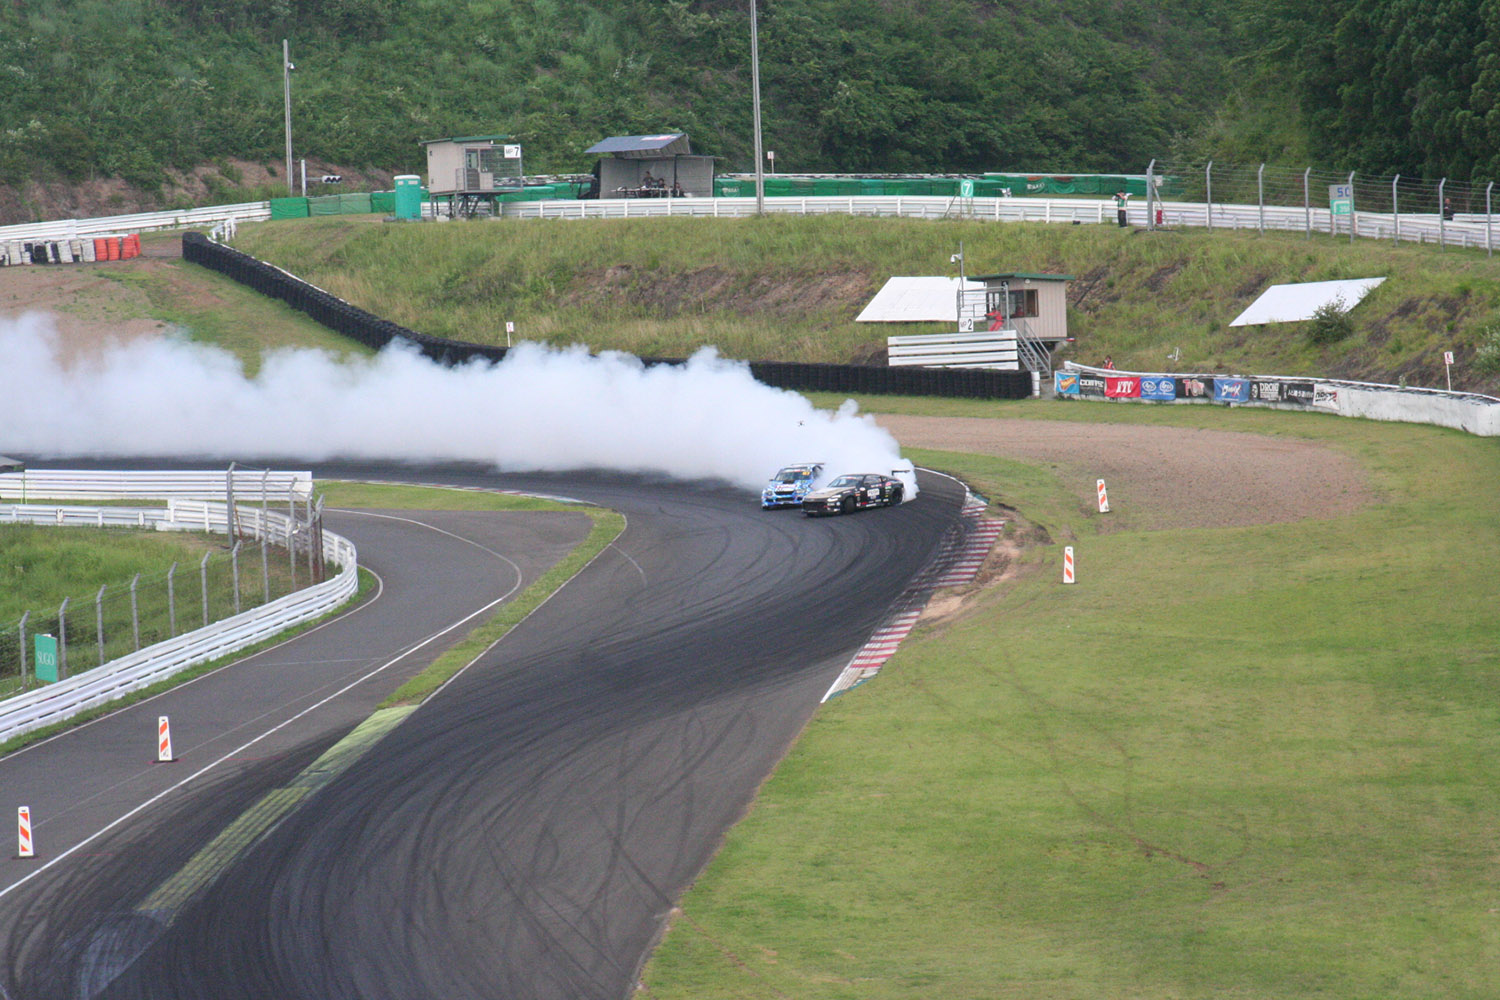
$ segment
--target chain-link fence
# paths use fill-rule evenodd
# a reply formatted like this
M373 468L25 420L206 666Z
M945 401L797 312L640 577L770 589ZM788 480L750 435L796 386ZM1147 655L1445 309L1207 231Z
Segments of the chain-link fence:
M1226 206L1254 206L1258 211L1301 209L1303 227L1309 232L1354 234L1384 238L1415 240L1489 248L1495 184L1421 179L1255 164L1235 164L1156 161L1149 168L1162 201L1200 203L1208 208L1204 218L1195 222L1211 227L1225 224L1226 216L1219 210ZM1289 228L1287 214L1281 210L1275 219L1250 219L1249 224L1284 230ZM1231 224L1244 229L1247 221L1242 213L1232 216Z
M249 610L324 579L321 501L289 504L282 515L291 514L285 528L270 522L268 532L259 532L262 509L239 507L228 541L222 534L209 536L217 545L197 561L175 563L164 575L142 576L106 585L91 593L70 596L57 607L27 611L19 620L0 624L0 692L33 686L37 683L37 636L49 636L56 641L56 680L87 671L129 653Z

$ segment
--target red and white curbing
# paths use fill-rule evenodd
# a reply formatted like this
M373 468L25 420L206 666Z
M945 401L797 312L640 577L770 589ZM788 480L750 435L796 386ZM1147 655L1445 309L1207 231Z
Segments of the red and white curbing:
M973 580L1004 526L1004 521L980 519L988 504L969 493L961 513L962 523L945 542L943 549L933 562L909 584L886 618L841 672L838 678L822 698L823 703L874 676L892 655L914 627L933 592L937 589L965 584Z
M170 762L174 760L172 748L168 716L160 716L158 726L158 762Z
M1110 508L1106 488L1105 480L1101 478L1097 480L1097 492L1098 508L1100 513L1105 513L1110 512Z
M34 858L34 848L32 838L31 820L29 807L21 806L18 810L18 858Z

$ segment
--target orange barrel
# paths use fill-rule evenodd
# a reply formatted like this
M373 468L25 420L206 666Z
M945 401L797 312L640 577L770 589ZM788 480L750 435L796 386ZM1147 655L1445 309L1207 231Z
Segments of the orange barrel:
M93 239L94 251L94 259L97 261L108 261L107 242L105 238L99 237Z
M108 254L107 252L107 259L111 261L115 261L120 259L121 249L121 237L106 237Z
M121 259L131 259L140 255L140 242L138 234L129 234L123 238Z

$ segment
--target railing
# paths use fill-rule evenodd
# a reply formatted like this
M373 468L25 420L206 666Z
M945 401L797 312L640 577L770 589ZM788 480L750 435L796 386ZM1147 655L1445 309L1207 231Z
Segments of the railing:
M892 366L965 367L1018 370L1020 360L1016 333L1013 329L992 331L893 336L887 338L888 363Z
M181 210L0 226L0 241L63 240L143 231L210 226L227 221L265 221L270 219L270 203L265 201Z
M1235 230L1288 231L1348 238L1350 233L1363 238L1388 239L1490 250L1496 238L1491 216L1468 214L1446 220L1437 214L1424 215L1365 212L1335 216L1326 208L1314 208L1169 201L1131 205L1127 210L1127 224L1142 228L1208 227ZM509 202L501 205L501 217L577 219L591 218L684 217L742 218L755 215L755 200L742 198L684 198L680 199L607 199L580 201ZM768 197L764 201L767 214L831 214L928 219L952 218L952 198L935 196L840 196L836 197ZM967 201L962 217L988 221L1096 224L1115 223L1117 214L1110 199L977 198Z
M323 559L341 567L336 576L211 625L162 641L87 671L0 702L0 743L144 689L193 665L224 657L331 611L354 595L358 586L357 553L351 541L298 521L277 511L245 506L235 509L233 524L236 534L269 538L292 547L318 545ZM31 520L35 523L155 524L159 529L229 531L231 526L228 504L175 500L163 509L40 507L34 504L0 508L0 521ZM72 473L80 480L90 474Z
M310 471L281 471L237 468L231 471L207 470L164 471L64 470L37 469L0 474L0 499L26 501L29 497L56 500L131 499L135 498L220 500L232 495L244 500L266 498L277 503L293 499L302 502L312 495L312 477Z

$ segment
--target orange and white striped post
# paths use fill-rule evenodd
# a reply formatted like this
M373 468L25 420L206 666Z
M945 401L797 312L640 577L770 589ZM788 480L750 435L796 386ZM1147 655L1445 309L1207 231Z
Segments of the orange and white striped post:
M1063 584L1075 584L1074 551L1072 546L1066 546L1064 549L1063 572Z
M1102 478L1097 480L1097 492L1098 508L1100 513L1106 513L1110 511L1105 481Z
M18 858L34 858L34 850L32 838L31 821L29 807L21 806L18 810Z
M174 760L172 749L168 716L160 716L158 724L158 762L170 762Z

